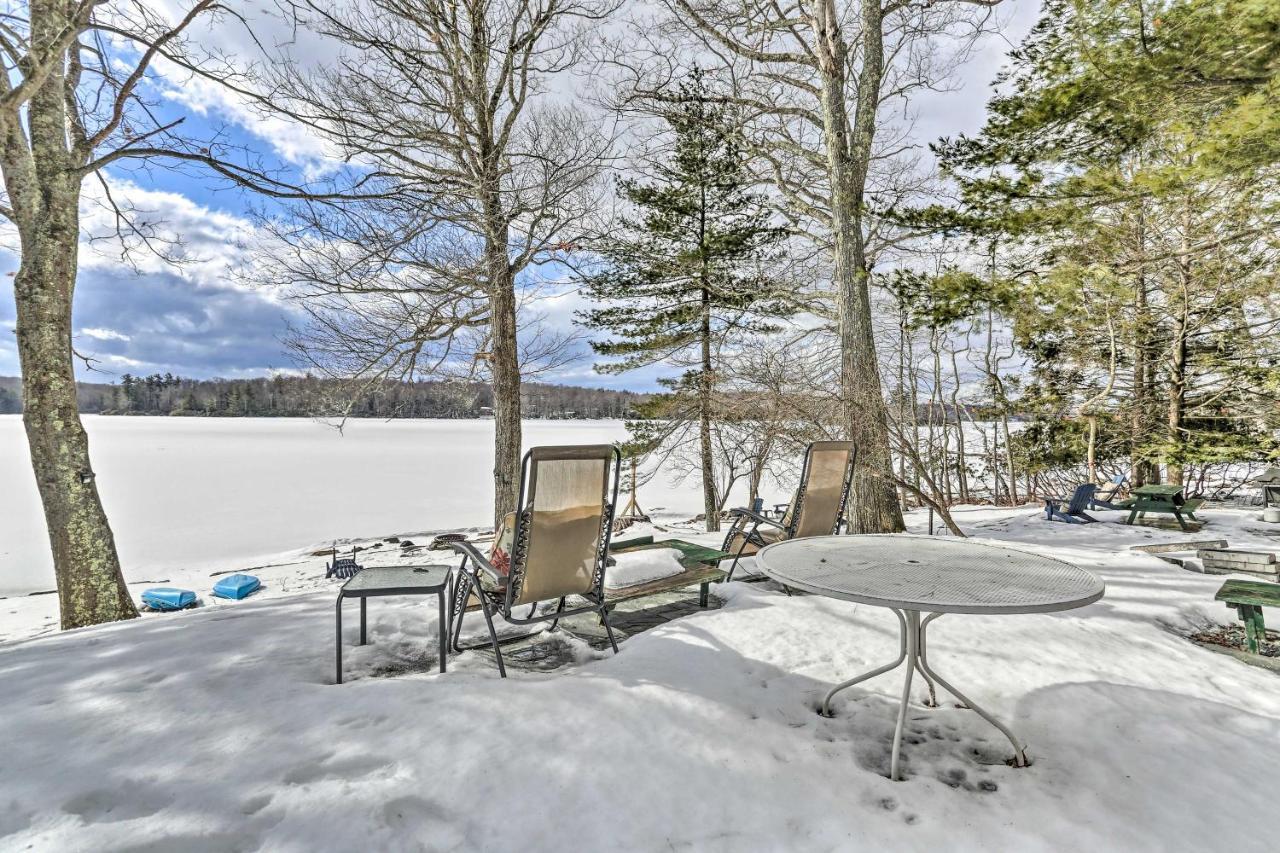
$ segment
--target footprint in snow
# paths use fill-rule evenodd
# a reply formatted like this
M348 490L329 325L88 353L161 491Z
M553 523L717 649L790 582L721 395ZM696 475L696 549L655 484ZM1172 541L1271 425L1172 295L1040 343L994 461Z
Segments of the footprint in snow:
M130 820L154 816L173 801L173 796L131 780L123 780L118 788L93 790L79 794L63 804L62 809L66 813L78 816L88 824L106 823Z

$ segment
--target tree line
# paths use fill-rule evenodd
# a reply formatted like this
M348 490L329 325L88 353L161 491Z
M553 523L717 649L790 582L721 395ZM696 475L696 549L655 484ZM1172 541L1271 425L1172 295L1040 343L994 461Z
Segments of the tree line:
M146 376L122 375L118 383L76 383L80 412L93 414L246 417L476 418L492 416L493 392L487 384L478 382L423 381L410 383L388 381L375 388L363 388L356 398L337 382L316 377L278 375L264 378L195 380L166 373ZM525 417L556 419L620 419L633 417L649 395L635 392L540 383L525 383L522 388ZM21 384L19 379L0 377L0 414L22 412Z

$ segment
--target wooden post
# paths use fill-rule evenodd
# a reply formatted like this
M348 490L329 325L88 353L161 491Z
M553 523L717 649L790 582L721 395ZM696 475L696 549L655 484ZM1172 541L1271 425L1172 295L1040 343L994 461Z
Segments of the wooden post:
M637 462L634 456L630 461L630 490L628 503L619 517L647 521L649 517L642 511L638 504L637 491L638 487Z

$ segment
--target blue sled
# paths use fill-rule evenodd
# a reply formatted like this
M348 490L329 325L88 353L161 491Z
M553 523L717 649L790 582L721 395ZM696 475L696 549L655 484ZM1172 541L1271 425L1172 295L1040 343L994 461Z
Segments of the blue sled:
M194 606L196 602L196 594L192 591L173 588L152 588L143 592L141 596L142 603L150 609L160 611L175 611Z
M213 595L217 597L234 600L240 600L257 591L261 586L260 580L255 576L243 574L234 574L223 578L216 583L213 588Z

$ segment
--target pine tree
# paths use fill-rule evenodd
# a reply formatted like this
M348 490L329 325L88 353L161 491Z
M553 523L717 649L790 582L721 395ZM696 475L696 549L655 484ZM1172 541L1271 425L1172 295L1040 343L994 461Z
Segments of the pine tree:
M940 214L934 223L957 225L972 234L998 234L1021 254L1023 301L1016 321L1019 344L1031 356L1039 397L1075 411L1088 428L1085 444L1090 467L1099 448L1099 427L1114 435L1108 420L1126 422L1134 481L1157 478L1161 461L1171 482L1188 481L1187 466L1254 458L1271 443L1263 438L1276 407L1268 395L1280 357L1274 342L1280 321L1273 295L1280 254L1263 238L1279 225L1280 150L1263 130L1280 124L1275 98L1280 51L1274 14L1255 0L1091 3L1045 0L1040 21L1017 51L981 135L940 145L942 162L959 180L965 205L960 216Z
M688 368L682 375L662 380L669 392L658 405L665 423L679 429L696 423L707 530L718 530L719 497L714 480L713 432L717 363L748 335L772 331L771 319L789 314L789 304L768 266L786 232L773 224L767 199L749 190L753 182L736 139L733 113L709 99L700 74L696 72L680 88L673 107L663 117L673 140L668 158L652 167L653 180L620 179L619 192L632 210L612 233L595 247L602 264L584 279L586 294L600 307L580 313L579 320L585 327L609 333L609 338L592 341L593 351L612 360L596 365L600 372L619 373L659 363Z

